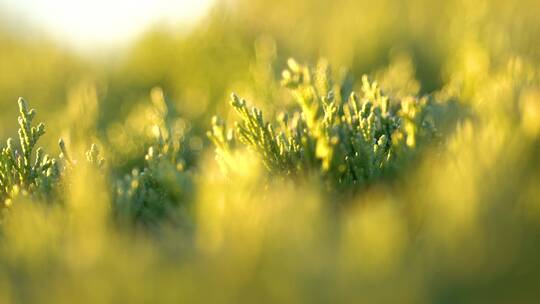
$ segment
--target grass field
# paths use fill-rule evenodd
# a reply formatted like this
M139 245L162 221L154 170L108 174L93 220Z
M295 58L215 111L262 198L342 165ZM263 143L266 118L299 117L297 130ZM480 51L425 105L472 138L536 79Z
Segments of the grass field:
M32 30L18 30L12 19L0 14L0 243L0 303L509 303L538 303L540 278L540 23L540 2L533 0L502 1L354 0L235 0L218 2L188 31L176 27L154 26L131 43L109 54L84 55Z

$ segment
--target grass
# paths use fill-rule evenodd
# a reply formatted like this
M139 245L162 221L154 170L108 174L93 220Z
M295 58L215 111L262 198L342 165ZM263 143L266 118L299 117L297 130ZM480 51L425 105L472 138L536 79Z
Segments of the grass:
M51 46L17 40L17 35L0 35L0 61L9 73L0 74L1 136L13 135L0 149L0 303L154 303L352 303L536 303L540 271L537 260L540 243L540 74L536 1L447 1L437 10L424 0L368 2L338 0L329 4L304 0L268 2L239 0L237 10L221 2L202 24L180 37L155 29L133 46L119 66L89 67ZM13 98L19 94L26 96L31 103ZM302 60L286 59L293 54Z

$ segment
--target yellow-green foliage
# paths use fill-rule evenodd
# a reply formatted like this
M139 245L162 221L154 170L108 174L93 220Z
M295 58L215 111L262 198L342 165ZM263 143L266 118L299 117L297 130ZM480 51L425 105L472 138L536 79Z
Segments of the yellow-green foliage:
M21 193L25 195L29 194L43 200L56 201L61 201L61 194L53 193L62 183L61 177L67 170L76 166L76 161L70 157L63 139L59 140L60 153L58 159L50 156L40 147L36 148L38 140L45 134L45 125L41 123L36 127L31 125L36 114L36 109L29 109L27 103L22 97L18 99L19 114L18 120L19 126L18 132L19 140L18 148L11 137L7 141L7 146L1 150L0 157L0 202L2 207L11 205L13 197ZM105 161L95 144L92 144L91 149L86 152L86 161L97 168L103 167Z
M18 132L19 138L19 148L16 147L14 142L11 138L7 140L7 146L1 150L0 159L0 204L5 205L10 205L12 197L20 192L29 193L47 194L52 191L52 188L59 178L59 169L57 160L44 153L42 148L35 148L39 139L45 132L45 127L42 122L36 127L31 124L36 114L35 109L29 109L25 100L21 98L18 100L19 112L18 122L19 126Z
M0 303L534 303L538 302L540 227L540 1L528 0L431 1L427 0L273 0L217 1L212 12L186 33L159 26L109 60L84 59L52 44L0 27L0 137L13 137L0 150ZM35 113L22 100L15 104L16 96L27 96L48 128L35 123ZM312 68L287 60L292 55L307 63L325 57ZM229 106L226 101L231 92L237 92ZM210 127L211 142L203 133Z
M318 75L290 60L283 82L293 91L302 112L295 114L300 130L283 117L276 124L276 130L264 123L260 110L248 110L243 100L233 96L233 107L242 119L230 133L215 118L212 134L222 166L202 155L196 165L185 162L189 138L180 131L160 88L152 90L148 128L154 132L142 165L123 177L118 177L124 166L106 162L95 144L86 153L86 162L77 162L61 140L56 177L50 180L52 187L61 183L59 191L50 192L40 186L41 166L23 167L44 128L31 126L35 112L20 100L21 151L11 142L2 154L2 183L34 195L3 194L10 202L1 216L0 278L1 302L171 302L328 302L385 302L428 303L529 300L535 298L535 280L540 270L533 265L537 255L540 214L538 161L540 84L536 73L517 58L487 75L478 75L485 80L468 93L469 115L454 119L447 102L427 98L385 96L383 88L363 77L360 86L362 95L355 95L319 75L329 75L328 71ZM355 173L354 168L340 172L334 163L351 156L358 157L353 165L363 170L363 180L343 182L340 178ZM334 190L361 184L370 185L349 196L329 195L320 188ZM446 89L433 95L443 99L459 98L460 86L452 82ZM405 176L396 184L379 178L387 166L395 166L396 173ZM358 137L364 150L353 151L338 147L342 141ZM451 132L436 132L436 121L455 121ZM277 175L305 176L301 184L289 178L268 178L268 171ZM384 147L383 158L376 158L379 147ZM252 148L256 154L240 148L242 144ZM313 177L310 172L320 173L323 179ZM321 153L320 139L327 145ZM401 155L416 155L414 161ZM484 289L485 283L498 289ZM484 96L492 103L486 106Z
M134 168L131 172L118 180L115 185L114 208L116 214L122 221L151 226L158 224L165 219L175 221L178 217L178 213L187 213L187 208L193 187L190 174L186 170L186 163L184 157L186 153L185 143L178 127L171 118L161 89L155 88L152 92L152 112L154 116L152 130L154 138L144 157L145 164L142 169ZM187 224L188 218L184 216L182 224Z
M349 89L342 85L334 85L327 65L323 60L315 70L301 66L292 59L288 61L289 68L283 72L282 84L290 89L301 109L291 114L280 113L275 123L265 122L261 111L256 108L249 108L244 100L233 94L231 104L241 120L235 124L234 132L230 134L221 119L214 117L212 131L207 134L215 143L219 158L228 166L235 166L230 160L235 138L259 154L266 168L271 172L295 176L318 172L327 178L328 183L333 187L347 187L363 185L384 175L404 162L418 151L426 141L435 139L437 132L435 125L434 108L438 106L428 97L408 96L396 99L385 95L376 82L370 82L365 75L362 79L362 94L349 93Z

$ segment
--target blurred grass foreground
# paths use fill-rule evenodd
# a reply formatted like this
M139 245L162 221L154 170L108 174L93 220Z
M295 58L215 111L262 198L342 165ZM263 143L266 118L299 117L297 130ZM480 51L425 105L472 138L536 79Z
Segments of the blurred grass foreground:
M133 42L107 54L80 53L17 23L4 13L0 18L0 303L528 303L538 303L540 295L540 1L530 0L505 1L351 0L234 0L216 1L206 15L187 30L171 26L153 26Z

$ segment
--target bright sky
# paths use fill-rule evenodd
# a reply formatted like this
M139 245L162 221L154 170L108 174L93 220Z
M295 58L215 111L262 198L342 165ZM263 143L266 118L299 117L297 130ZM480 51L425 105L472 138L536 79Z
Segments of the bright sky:
M203 16L214 0L0 0L0 9L7 13L11 20L19 20L43 31L76 47L101 46L112 46L129 41L152 25L158 22L175 25L182 24L188 24Z

